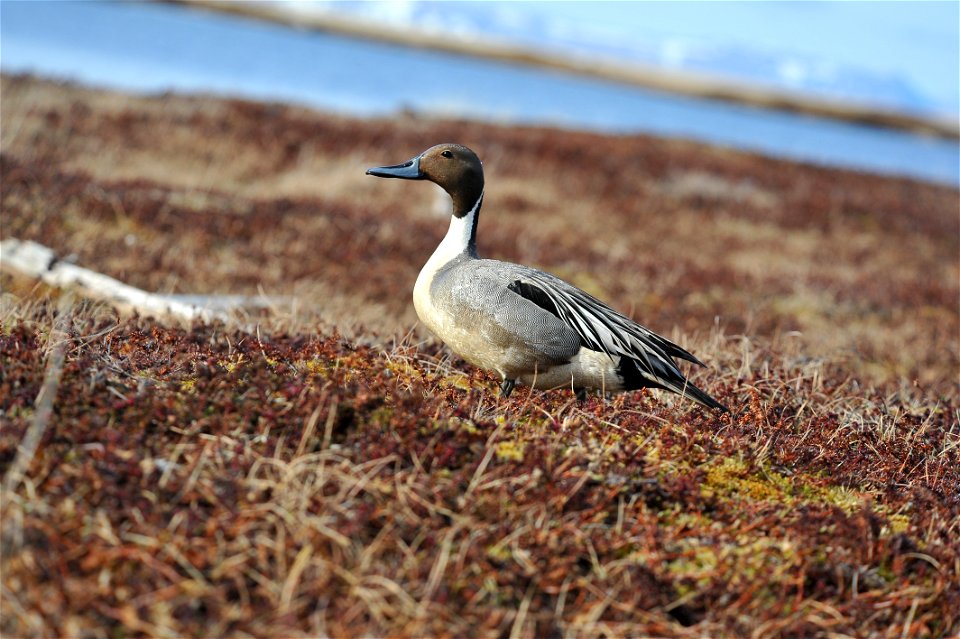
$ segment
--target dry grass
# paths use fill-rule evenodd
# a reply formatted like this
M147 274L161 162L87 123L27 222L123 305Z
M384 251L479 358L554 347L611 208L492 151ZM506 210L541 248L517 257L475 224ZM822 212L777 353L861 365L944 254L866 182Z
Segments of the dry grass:
M286 107L173 96L135 98L7 76L3 79L2 234L46 243L82 264L144 288L174 292L267 293L294 301L230 326L166 326L85 301L71 302L4 273L0 315L0 472L4 473L2 627L4 636L381 636L468 635L553 636L947 636L960 632L960 421L956 191L909 181L830 171L677 142L453 122L353 121ZM443 232L432 189L362 178L365 166L398 161L444 138L461 140L481 150L490 178L480 243L487 253L543 266L604 297L687 346L711 365L692 379L735 411L729 418L709 415L673 396L645 392L578 403L569 393L518 391L502 401L492 380L416 334L408 297L417 270ZM30 431L43 434L30 454Z
M702 381L724 401L743 405L736 418L720 422L673 398L647 395L577 403L566 393L519 393L507 402L496 397L493 380L478 372L466 376L437 350L400 341L387 350L353 346L339 338L285 336L277 325L251 335L224 327L165 328L80 307L63 319L69 339L54 425L18 490L4 497L5 631L15 634L282 635L593 634L682 636L870 631L881 636L939 635L956 626L956 563L957 405L929 406L907 390L896 397L864 396L833 378L826 365L797 361L791 338L764 347L718 333L697 347L727 372ZM32 401L45 364L40 336L56 314L39 304L3 337L7 378L30 383L5 386L7 429L0 454L8 459L33 415Z

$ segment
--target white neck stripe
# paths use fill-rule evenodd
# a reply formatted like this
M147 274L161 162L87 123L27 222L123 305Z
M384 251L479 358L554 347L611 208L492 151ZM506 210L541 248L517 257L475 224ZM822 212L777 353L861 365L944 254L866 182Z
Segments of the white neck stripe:
M435 269L449 262L465 252L473 254L475 250L472 241L475 235L474 230L478 213L482 202L483 194L481 194L477 201L468 213L462 217L451 215L450 224L447 232L443 239L434 252L428 263Z

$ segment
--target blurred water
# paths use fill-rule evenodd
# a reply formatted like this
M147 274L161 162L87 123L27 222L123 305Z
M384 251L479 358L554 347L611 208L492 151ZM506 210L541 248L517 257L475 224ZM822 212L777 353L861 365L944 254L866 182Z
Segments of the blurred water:
M299 103L352 115L388 115L404 108L423 113L509 122L545 124L610 132L643 132L694 139L829 165L911 176L954 185L960 184L960 144L952 141L798 115L669 95L548 71L293 29L168 5L129 3L4 1L0 3L0 67L6 72L30 72L128 90L202 92Z
M667 70L685 71L841 101L847 100L908 113L960 118L960 2L622 2L606 0L569 0L565 2L464 0L443 3L432 0L248 0L297 14L344 17L399 29L414 29L454 38L495 40L550 52L566 57L602 58Z

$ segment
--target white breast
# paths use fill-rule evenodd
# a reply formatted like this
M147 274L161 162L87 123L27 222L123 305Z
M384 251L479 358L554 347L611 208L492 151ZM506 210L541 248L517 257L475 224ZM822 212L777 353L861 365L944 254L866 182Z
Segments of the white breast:
M455 325L455 318L449 309L438 308L431 294L431 286L438 270L468 250L478 211L483 197L481 192L481 196L468 214L460 218L452 216L447 233L430 258L421 270L414 286L413 297L415 309L421 321L444 341L450 343L447 337Z

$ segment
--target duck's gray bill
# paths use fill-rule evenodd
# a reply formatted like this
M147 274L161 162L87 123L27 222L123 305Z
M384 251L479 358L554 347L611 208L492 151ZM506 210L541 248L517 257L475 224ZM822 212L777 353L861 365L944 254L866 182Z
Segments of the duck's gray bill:
M421 179L422 175L419 168L419 156L399 165L371 168L366 171L366 174L381 177L409 179Z

